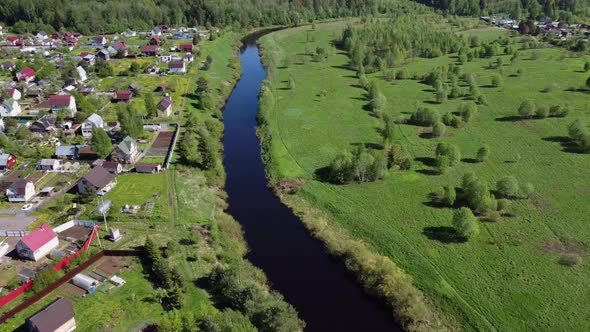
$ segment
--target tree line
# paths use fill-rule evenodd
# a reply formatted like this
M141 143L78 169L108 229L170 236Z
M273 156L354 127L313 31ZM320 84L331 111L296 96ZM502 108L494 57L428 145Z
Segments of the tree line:
M66 29L73 30L84 34L110 32L119 32L129 28L139 30L151 30L155 25L166 24L177 26L222 26L249 27L295 24L321 19L366 15L385 10L384 3L376 0L294 0L290 1L278 0L226 0L221 3L215 0L139 0L135 1L93 0L85 1L83 6L76 0L5 0L0 3L0 21L14 27L14 31L20 33L43 30L49 33Z

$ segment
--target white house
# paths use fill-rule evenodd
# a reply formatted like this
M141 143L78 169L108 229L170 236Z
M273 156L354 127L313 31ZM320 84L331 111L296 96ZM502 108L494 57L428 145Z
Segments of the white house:
M186 63L183 61L172 61L168 64L169 72L172 73L186 73Z
M15 100L20 100L22 96L21 92L17 89L13 88L9 88L5 89L5 91L8 96L8 98L11 98Z
M0 115L4 117L7 116L11 117L18 116L22 111L21 107L20 106L16 100L12 98L5 100L0 106Z
M0 119L0 130L1 132L5 132L5 125L4 120L1 116Z
M85 137L91 137L92 135L92 128L95 127L100 128L104 128L104 122L102 118L98 115L94 113L85 120L82 124L81 128L82 136Z
M49 98L49 102L52 112L56 112L62 110L66 111L67 116L73 117L77 111L77 108L75 99L72 95L66 94L59 94L57 95L51 95Z
M78 76L78 80L76 80L80 82L84 82L88 79L87 74L87 73L83 67L79 66L77 67L76 68L77 74Z
M20 179L12 184L6 191L6 195L10 203L28 202L35 194L35 187L32 181L28 181L24 179Z
M92 46L99 47L106 45L107 41L106 37L104 36L96 36L92 38L91 41Z
M63 160L59 159L41 159L37 164L37 168L40 170L53 171L62 170Z
M16 253L22 258L27 258L36 261L46 256L53 249L59 245L58 235L46 224L41 225L41 226L22 238L16 245Z

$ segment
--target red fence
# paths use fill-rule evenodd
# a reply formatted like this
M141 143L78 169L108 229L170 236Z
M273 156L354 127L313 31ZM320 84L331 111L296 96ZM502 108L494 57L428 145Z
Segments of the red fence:
M80 255L84 252L87 251L90 245L93 240L98 234L100 227L98 225L94 227L92 232L84 244L82 249L70 256L65 257L54 266L54 270L58 271L69 265L72 260ZM26 291L32 288L33 281L29 281L29 282L14 290L0 299L0 307L4 306L21 295Z
M103 257L108 256L138 256L141 252L133 250L106 250L99 252L56 281L45 288L11 310L5 314L0 319L0 324L6 322L7 320L35 303L52 292L60 286L70 280L77 274L81 272L96 262Z

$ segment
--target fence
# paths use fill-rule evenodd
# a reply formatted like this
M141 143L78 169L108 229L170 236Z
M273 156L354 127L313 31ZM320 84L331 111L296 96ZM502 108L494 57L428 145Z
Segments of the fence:
M90 228L92 228L98 225L98 223L90 221L78 220L71 220L67 222L52 229L57 233L60 233L74 226L80 226Z
M15 230L0 230L0 236L7 237L23 237L30 233L29 231Z
M81 250L77 251L75 254L66 257L59 262L54 266L54 270L58 271L69 265L72 260L80 255L88 249L92 241L98 234L100 226L95 226L91 234L84 244ZM34 282L30 281L28 283L16 289L10 293L0 299L0 307L4 306L19 296L32 287L33 283Z
M163 167L165 169L167 169L172 158L173 154L178 138L180 131L180 125L178 124L174 124L175 126L175 131L174 136L168 151L166 155L165 160Z
M59 279L11 310L1 317L0 318L0 324L4 323L10 318L32 305L71 279L76 275L84 270L105 256L138 256L140 251L132 250L104 250L106 251L101 251L88 259L88 260L69 272ZM24 292L24 290L20 293Z
M78 181L76 180L65 187L58 191L50 197L49 197L45 199L41 202L34 206L30 209L26 211L24 211L26 216L46 206L57 199L77 185Z

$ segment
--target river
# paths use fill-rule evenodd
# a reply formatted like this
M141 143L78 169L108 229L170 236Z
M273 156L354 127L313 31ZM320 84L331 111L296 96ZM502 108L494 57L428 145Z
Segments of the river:
M390 311L365 294L360 286L346 270L343 262L328 255L319 241L311 237L301 221L269 189L260 152L260 147L256 132L256 114L258 110L258 93L265 74L255 41L251 38L244 41L246 46L239 52L243 74L224 107L224 166L227 173L226 187L229 205L228 212L242 225L246 239L251 250L247 258L265 272L273 288L283 294L288 302L292 304L306 323L306 331L401 331L400 327L394 320Z

